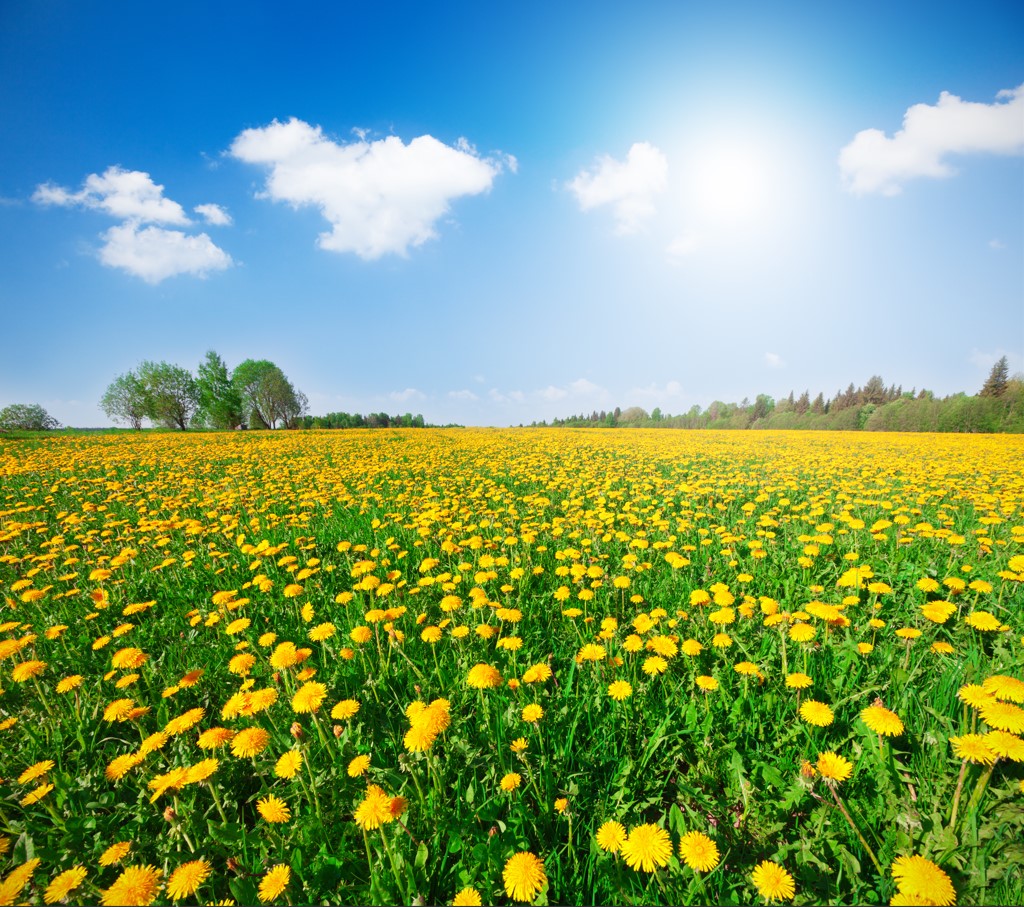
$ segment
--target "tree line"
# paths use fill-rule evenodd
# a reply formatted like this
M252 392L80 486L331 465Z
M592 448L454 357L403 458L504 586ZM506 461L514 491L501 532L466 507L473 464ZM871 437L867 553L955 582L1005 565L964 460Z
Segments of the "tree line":
M182 366L165 362L144 361L136 368L116 377L107 388L100 402L100 407L113 422L141 430L144 420L172 429L230 429L245 427L272 429L277 427L296 428L308 409L308 401L303 393L295 388L279 367L270 361L247 359L230 371L220 355L211 349L199 365L196 376Z
M902 387L887 386L880 376L873 376L861 387L850 385L827 399L821 392L812 399L808 390L798 396L793 392L779 401L760 393L753 402L746 398L738 404L715 401L705 409L695 405L686 414L670 415L656 408L649 413L641 407L619 408L531 424L535 426L594 427L648 427L702 429L785 429L1024 433L1024 375L1009 376L1007 359L1003 356L993 367L987 380L977 395L956 394L939 399L929 390L904 391Z
M421 414L390 415L383 412L366 415L340 412L317 416L309 415L306 395L296 388L277 365L267 360L245 360L230 371L220 355L210 349L194 375L189 370L171 363L144 361L135 369L115 378L102 397L100 406L111 421L139 430L145 420L172 429L202 429L223 430L243 427L251 429L299 428L428 427Z

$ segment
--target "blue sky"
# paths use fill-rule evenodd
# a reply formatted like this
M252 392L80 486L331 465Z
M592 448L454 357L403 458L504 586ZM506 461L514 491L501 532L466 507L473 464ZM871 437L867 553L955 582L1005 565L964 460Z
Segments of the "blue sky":
M674 413L722 399L836 390L879 373L887 382L948 393L977 390L1000 354L1024 371L1024 7L1019 3L701 3L337 4L81 3L53 1L0 5L0 232L0 404L38 402L70 426L107 425L97 402L111 379L148 358L194 367L213 348L232 366L247 357L272 359L309 396L311 412L419 412L432 422L505 425L633 404Z

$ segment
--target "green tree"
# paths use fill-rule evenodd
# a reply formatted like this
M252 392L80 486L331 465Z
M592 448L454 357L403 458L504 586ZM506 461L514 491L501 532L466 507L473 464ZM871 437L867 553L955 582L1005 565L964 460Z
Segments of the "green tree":
M198 368L197 384L199 395L199 408L194 421L215 429L232 429L243 421L241 396L237 387L232 380L224 360L214 350L209 350Z
M58 429L61 425L56 419L49 415L43 407L37 404L11 404L0 411L0 428L10 431L39 431Z
M261 428L276 428L279 423L290 428L297 427L299 418L306 413L308 402L304 394L296 390L278 366L267 360L254 360L248 359L239 364L233 372L232 381L240 396L243 412L248 413L250 426Z
M751 420L755 421L766 418L772 413L775 407L775 401L771 396L764 394L759 394L756 398L751 415Z
M130 371L119 376L109 385L100 401L100 406L108 417L116 423L123 423L139 431L150 407L145 385L136 373Z
M1004 355L994 364L990 373L980 392L981 397L1001 397L1007 390L1009 374L1008 358Z
M140 364L137 374L145 389L147 398L147 417L169 428L187 429L199 405L199 392L195 379L188 370L170 363L145 361Z

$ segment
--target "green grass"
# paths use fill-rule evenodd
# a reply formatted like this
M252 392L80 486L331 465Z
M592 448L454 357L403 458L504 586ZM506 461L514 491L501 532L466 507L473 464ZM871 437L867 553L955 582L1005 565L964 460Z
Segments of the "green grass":
M750 903L759 899L750 874L761 860L778 861L794 877L797 903L887 903L896 890L889 866L899 855L925 855L950 875L960 903L1024 903L1022 766L1001 758L982 789L985 766L968 766L956 824L949 819L960 768L948 738L985 727L956 697L960 688L995 674L1022 677L1021 581L999 576L1022 550L1021 442L1013 439L851 436L552 432L397 431L260 435L108 435L0 441L0 587L5 593L0 639L36 638L0 662L0 717L18 720L0 734L0 831L11 847L0 859L3 880L33 856L41 861L18 898L40 903L49 880L76 864L89 874L71 899L98 900L126 865L152 865L168 876L187 860L206 859L213 870L195 897L254 903L267 869L286 863L292 876L279 901L329 903L446 903L470 885L488 902L509 902L501 873L512 854L526 849L543 860L548 881L538 903ZM595 831L608 820L662 826L671 836L674 856L656 873L636 871L595 844ZM255 716L223 720L220 710L245 679L227 668L241 641L257 656L252 687L278 689L278 702ZM815 640L800 644L764 622L773 609L790 615L814 600L836 605L852 593L845 628L808 616ZM702 642L701 654L672 656L661 676L643 672L650 651L625 646L635 617L656 612L643 641L662 635ZM205 709L204 718L115 781L104 776L109 763L191 708ZM452 723L426 754L405 749L409 704L446 698ZM214 726L266 728L271 744L253 759L197 747L198 732ZM370 782L410 801L402 820L364 833L353 819ZM824 780L800 775L825 750L849 758L854 774L836 788L857 827L848 824ZM476 691L465 680L478 662L497 666L506 682L541 662L555 672L547 682ZM211 756L220 760L209 784L188 784L150 803L153 778ZM798 717L796 691L785 687L784 652L788 671L807 671L814 685L800 695L832 705L835 723L815 728ZM722 854L718 867L701 875L680 864L676 847L682 833L708 833ZM690 594L718 583L735 596L733 622L719 628L708 619L720 606L690 606ZM881 744L858 715L878 697L907 728ZM316 714L295 714L289 703L309 666L328 696ZM921 577L985 579L992 593L922 593L915 585ZM868 565L891 594L836 587L852 564ZM990 609L1012 628L1003 634L974 631L961 619L976 607ZM275 672L269 656L283 640L313 650L304 663ZM272 826L257 813L256 801L272 793L289 803L291 821ZM924 619L919 606L947 595L963 612L942 626ZM609 617L619 622L604 643L610 661L576 661ZM106 706L125 696L150 710L133 721L105 721ZM290 748L303 753L299 777L276 778L274 762ZM113 654L134 646L149 656L137 670L112 670ZM123 865L100 867L98 858L115 841L133 842ZM596 580L558 574L576 564L602 568L590 601L577 597ZM384 597L361 585L357 561L372 560L369 575L394 587ZM361 704L351 721L331 720L330 708L347 697ZM20 772L46 759L56 763L43 779L19 785ZM17 683L13 669L31 658L46 664L39 676ZM350 778L346 766L359 753L372 756L369 776ZM617 703L606 692L616 678L630 682L634 694ZM803 567L805 536L831 536ZM57 681L78 673L86 679L76 692L56 694ZM55 785L38 803L20 805L25 795L44 780ZM366 614L390 607L397 638ZM872 535L872 524L904 513L909 522ZM537 724L522 721L522 706L536 701L545 711ZM329 620L337 635L312 643L309 630ZM312 571L294 598L283 593L303 567ZM522 786L507 794L499 784L508 771L522 774ZM164 696L186 673L200 669L199 682ZM694 685L697 675L713 676L720 687L706 695ZM247 604L213 604L214 593L227 590ZM922 630L909 646L894 633L903 626ZM348 633L370 625L371 641L356 645ZM419 636L428 625L443 628L433 646ZM224 630L242 615L252 624L233 636ZM126 618L124 607L151 600L153 607ZM501 621L499 608L519 609L521 622ZM929 651L936 640L954 645L951 656ZM449 593L462 599L454 613L440 608ZM744 677L733 667L753 662L760 674ZM518 651L497 647L509 636L522 638ZM725 649L711 644L720 629L732 638ZM672 567L667 552L681 553L690 563ZM262 540L279 551L270 557L254 549ZM529 741L524 754L509 749L519 736ZM140 676L123 690L115 686L129 672ZM948 533L914 529L926 521Z

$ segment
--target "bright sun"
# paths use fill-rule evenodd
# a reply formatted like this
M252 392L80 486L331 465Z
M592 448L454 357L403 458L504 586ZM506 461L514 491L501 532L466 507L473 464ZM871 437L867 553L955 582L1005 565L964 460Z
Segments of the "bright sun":
M707 146L694 157L690 165L688 193L693 210L703 218L723 226L752 225L769 217L778 191L777 174L770 160L761 149L730 143Z

